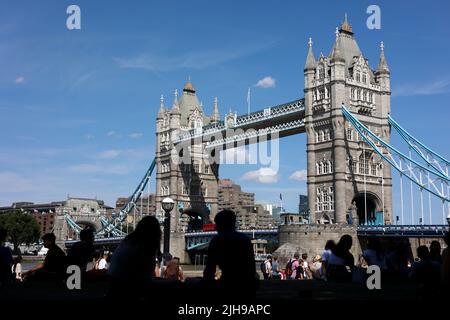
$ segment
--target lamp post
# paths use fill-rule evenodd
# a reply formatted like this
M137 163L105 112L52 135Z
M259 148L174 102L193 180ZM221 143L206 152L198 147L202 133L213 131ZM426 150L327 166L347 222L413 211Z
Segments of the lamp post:
M175 204L174 200L168 197L167 197L162 200L162 207L165 212L164 223L164 236L163 253L165 254L169 253L170 241L170 213L173 209Z

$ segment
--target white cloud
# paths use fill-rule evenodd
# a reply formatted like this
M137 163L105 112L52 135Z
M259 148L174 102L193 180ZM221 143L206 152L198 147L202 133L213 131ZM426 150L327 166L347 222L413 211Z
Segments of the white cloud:
M22 76L20 76L16 78L15 81L16 84L23 84L25 82L25 78Z
M307 171L305 170L300 170L292 173L289 177L289 179L293 180L302 181L306 181L307 179Z
M254 181L265 184L274 183L278 182L279 176L276 171L271 168L260 168L260 169L252 171L250 171L246 173L242 176L241 180L248 181Z
M135 132L137 133L132 133L128 135L129 138L134 139L140 139L143 135L143 133L141 133Z
M96 158L103 159L112 159L117 157L121 152L120 150L110 149L112 150L107 150L100 153L96 156Z
M108 133L107 131L107 136L111 136L109 137L114 136L116 135L116 132L114 131L109 131Z
M84 163L86 164L81 164L70 166L69 169L74 172L82 174L91 174L95 173L100 174L107 174L124 175L129 173L131 169L129 166L123 165L108 165L90 164Z
M265 88L273 88L276 86L276 82L275 79L270 76L266 76L258 81L255 85L256 87Z
M396 87L394 87L392 91L394 96L406 96L429 95L433 95L443 93L450 92L450 79L441 79L433 82L428 82L425 84L411 84L403 85Z

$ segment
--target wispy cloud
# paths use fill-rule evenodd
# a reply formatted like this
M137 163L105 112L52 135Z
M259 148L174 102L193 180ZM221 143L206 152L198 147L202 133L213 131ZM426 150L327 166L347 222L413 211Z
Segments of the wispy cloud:
M264 88L274 88L276 85L276 81L273 77L269 76L266 76L258 81L255 85L255 87Z
M140 139L143 135L143 133L135 132L137 133L132 133L128 135L129 138L134 139Z
M25 78L22 76L20 76L15 79L15 83L19 85L22 84L26 83L25 82Z
M107 150L99 153L96 157L96 158L101 159L113 159L117 157L122 152L121 150L111 149L112 150Z
M82 164L74 165L68 168L73 172L83 174L105 174L124 175L128 174L131 170L130 166L124 165L114 165L94 164L84 163Z
M260 168L260 169L252 171L250 171L246 173L242 176L241 180L246 181L253 181L266 184L274 183L278 182L279 176L277 172L271 168Z
M0 172L0 192L12 192L16 193L29 191L32 189L33 183L26 178L16 173L12 172Z
M300 170L292 173L289 177L289 179L299 181L306 181L307 179L307 171L305 170Z
M253 54L270 46L275 42L270 42L258 44L252 44L245 46L241 46L237 48L234 46L212 50L191 51L180 55L170 56L166 54L155 54L150 53L140 54L133 57L117 57L113 59L119 67L124 68L139 69L151 71L170 71L184 68L189 69L203 69Z
M393 88L393 96L407 96L428 95L432 95L450 92L450 79L441 79L435 81L424 84L418 85L420 84L410 84L402 85Z
M92 134L85 134L84 137L85 139L90 140L94 139L96 137Z

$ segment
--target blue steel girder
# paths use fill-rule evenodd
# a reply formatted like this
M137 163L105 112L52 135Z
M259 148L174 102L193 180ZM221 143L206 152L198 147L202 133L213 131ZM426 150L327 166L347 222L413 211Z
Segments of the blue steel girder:
M291 122L295 120L300 120L304 118L304 99L299 99L281 105L270 107L245 115L239 116L235 115L232 125L223 121L222 121L204 126L200 128L192 129L187 132L181 134L173 142L176 144L183 142L191 141L197 139L203 139L203 141L209 141L211 137L220 134L225 138L227 129L241 129L245 130L254 128L256 130L270 127L270 124L276 123L277 121L282 123L287 122ZM287 117L288 121L282 121Z
M186 243L186 250L192 250L204 246L209 243L214 236L218 233L212 230L211 232L196 232L186 233L185 237ZM237 230L240 232L246 234L249 238L254 239L261 239L271 241L278 242L278 229L259 229L257 230Z
M443 201L448 203L450 200L448 188L450 180L449 177L440 172L421 164L415 160L399 151L372 132L361 122L343 105L342 110L344 116L353 126L366 143L385 161L388 163L402 175L406 177L422 189L426 190Z
M449 231L449 226L445 225L382 225L378 226L357 226L357 234L360 236L372 236L395 237L421 237L443 237L445 233Z

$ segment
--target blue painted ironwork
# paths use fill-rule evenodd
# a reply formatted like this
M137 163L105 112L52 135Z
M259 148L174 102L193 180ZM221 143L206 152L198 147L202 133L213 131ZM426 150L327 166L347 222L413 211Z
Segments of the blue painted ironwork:
M386 225L372 226L364 225L357 227L357 232L358 236L376 236L399 237L443 237L445 233L449 231L449 225Z
M436 182L448 186L450 181L449 177L440 172L419 163L415 160L399 151L372 132L361 122L343 105L342 110L344 116L353 126L364 140L383 160L387 162L402 175L406 176L410 180L420 188L428 191L445 202L450 202L449 196L444 189L439 187ZM419 173L426 173L427 182L423 184L422 180L415 171L419 171ZM404 167L400 164L402 160L411 164ZM384 152L381 148L384 148Z

